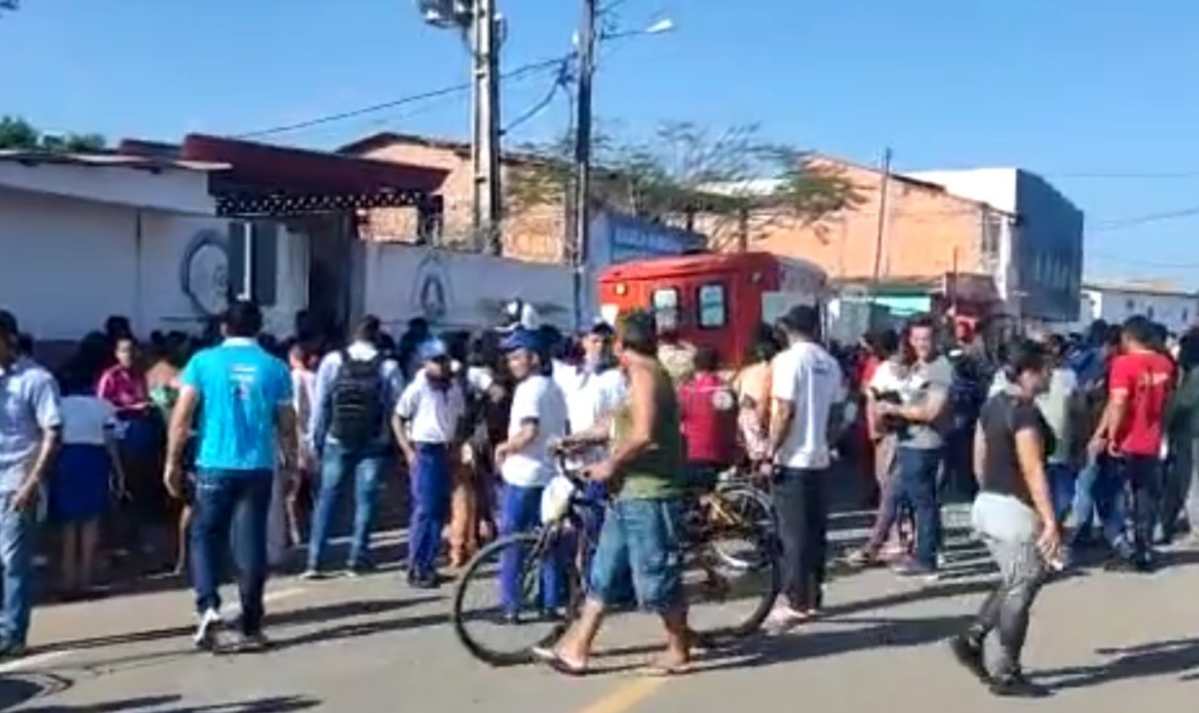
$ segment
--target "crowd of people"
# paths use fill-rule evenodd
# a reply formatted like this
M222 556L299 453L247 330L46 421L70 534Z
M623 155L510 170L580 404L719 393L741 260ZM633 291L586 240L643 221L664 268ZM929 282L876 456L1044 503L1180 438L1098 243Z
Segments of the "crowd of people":
M557 475L556 452L565 450L609 504L590 563L587 604L559 645L536 654L561 672L585 672L590 646L608 607L631 598L663 619L669 647L651 669L668 675L687 669L691 645L678 561L680 497L713 485L722 471L743 467L770 488L779 525L783 576L781 595L765 626L779 634L818 616L823 608L831 471L837 458L878 512L865 544L846 558L852 567L891 564L898 575L935 580L943 564L941 507L949 497L973 498L973 526L1000 567L1000 582L969 629L951 643L957 659L1002 695L1037 695L1018 664L1032 601L1052 571L1071 566L1077 552L1096 543L1110 548L1110 569L1145 572L1157 566L1155 551L1199 519L1199 331L1174 338L1142 316L1115 327L1096 322L1086 335L1014 338L992 349L967 325L914 317L901 331L872 331L854 348L822 344L818 309L799 305L762 330L740 368L722 362L719 350L660 332L651 314L635 312L565 337L518 301L495 329L438 334L416 319L397 342L369 315L343 341L315 335L298 318L296 336L283 342L262 334L262 315L252 303L234 302L216 333L201 341L177 333L152 335L143 349L124 318L114 317L52 375L37 365L12 313L0 312L0 548L4 593L0 655L21 655L29 626L35 532L44 517L59 527L59 595L72 598L94 595L101 547L140 562L155 555L147 527L172 532L169 560L197 591L197 646L216 647L222 631L219 590L227 550L236 557L242 613L232 650L264 649L262 592L269 568L281 564L289 547L306 545L305 579L368 573L378 565L370 549L382 484L398 474L409 482L408 583L435 590L493 537L535 529L543 491ZM344 491L353 492L354 518L345 566L331 564L327 547ZM519 553L514 549L501 563L497 584L506 613L515 620L522 602ZM565 604L561 572L546 566L541 606L551 616ZM982 663L981 641L995 629L1004 655L989 669Z

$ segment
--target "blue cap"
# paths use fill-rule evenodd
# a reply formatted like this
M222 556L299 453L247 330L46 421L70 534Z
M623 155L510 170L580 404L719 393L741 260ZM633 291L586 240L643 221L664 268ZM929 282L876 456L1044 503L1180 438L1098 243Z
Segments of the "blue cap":
M448 348L443 340L436 338L425 340L418 348L418 352L419 356L422 361L430 361L448 357Z
M530 351L538 351L541 345L539 337L535 332L522 328L518 328L506 336L500 343L500 349L505 352L509 352L522 349Z

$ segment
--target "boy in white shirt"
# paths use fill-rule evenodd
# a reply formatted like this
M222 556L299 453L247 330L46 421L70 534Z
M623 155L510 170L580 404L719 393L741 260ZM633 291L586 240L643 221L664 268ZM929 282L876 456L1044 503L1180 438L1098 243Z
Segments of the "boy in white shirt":
M440 551L442 529L448 514L451 485L450 455L458 435L458 422L465 414L465 399L460 387L452 377L449 356L445 343L438 339L432 339L419 346L418 353L424 366L403 392L396 406L393 428L400 448L409 463L412 504L410 524L409 563L408 580L412 586L423 589L436 589L440 584L435 562Z
M496 458L504 483L500 506L500 534L505 535L532 529L538 524L542 491L556 473L549 445L565 436L567 424L567 408L561 390L549 377L542 375L543 359L537 334L519 328L505 339L501 346L506 353L509 369L517 384L513 396L507 440L496 448ZM516 620L522 605L520 581L521 554L517 548L510 548L502 554L500 576L501 598L507 619ZM551 613L562 605L567 594L560 567L549 566L543 574L540 608Z

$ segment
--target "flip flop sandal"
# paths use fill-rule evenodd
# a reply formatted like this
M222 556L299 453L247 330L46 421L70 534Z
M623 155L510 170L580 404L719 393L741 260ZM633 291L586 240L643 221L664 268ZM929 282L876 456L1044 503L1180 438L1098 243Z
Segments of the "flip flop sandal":
M541 647L534 647L531 651L533 658L539 662L545 664L558 673L569 676L578 677L587 676L590 672L586 666L576 666L564 660L552 649Z
M693 668L691 663L668 665L660 664L647 664L638 670L641 676L653 678L662 678L685 675L691 672Z

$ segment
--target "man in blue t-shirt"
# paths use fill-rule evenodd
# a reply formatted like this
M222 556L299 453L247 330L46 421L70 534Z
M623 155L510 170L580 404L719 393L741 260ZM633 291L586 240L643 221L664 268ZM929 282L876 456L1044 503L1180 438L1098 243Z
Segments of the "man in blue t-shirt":
M183 498L182 455L195 418L198 433L194 511L191 534L192 578L196 592L199 621L194 641L198 648L218 650L217 634L221 624L219 586L225 545L232 529L234 555L238 564L241 601L241 636L234 651L261 651L268 643L262 632L263 596L267 567L267 520L276 466L293 473L297 450L297 435L290 374L285 364L262 349L255 340L262 326L262 316L256 304L238 301L229 308L223 323L224 343L196 354L184 370L180 395L172 416L164 481L169 492L176 498ZM276 454L281 452L283 462L277 464Z

